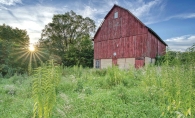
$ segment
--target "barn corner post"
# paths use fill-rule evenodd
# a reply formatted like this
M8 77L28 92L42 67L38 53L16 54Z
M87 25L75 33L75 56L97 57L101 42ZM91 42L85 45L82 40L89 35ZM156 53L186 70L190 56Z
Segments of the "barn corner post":
M94 68L104 68L111 67L116 64L119 68L124 69L129 69L131 65L132 66L136 68L139 67L152 63L156 62L155 61L156 54L163 55L167 45L152 29L148 27L144 24L135 16L128 10L122 7L115 4L104 18L103 22L102 22L94 36Z

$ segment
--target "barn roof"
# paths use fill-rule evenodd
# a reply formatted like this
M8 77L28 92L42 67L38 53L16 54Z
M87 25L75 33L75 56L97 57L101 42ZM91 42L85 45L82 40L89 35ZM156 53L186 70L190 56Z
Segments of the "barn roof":
M118 7L125 10L133 16L142 24L147 28L149 32L156 36L161 42L167 46L169 46L156 34L158 33L155 33L152 29L148 27L143 23L134 15L127 9L115 4L114 5L112 8L107 14L104 18L104 19L100 25L97 31L94 36L94 38L95 38L101 28L102 25L104 21L108 16L112 10L116 7ZM93 38L93 40L94 40L94 39Z

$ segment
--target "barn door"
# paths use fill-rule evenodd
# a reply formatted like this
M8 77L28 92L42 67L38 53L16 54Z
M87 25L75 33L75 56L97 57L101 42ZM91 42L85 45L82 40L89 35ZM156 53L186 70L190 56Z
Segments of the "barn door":
M137 58L135 61L135 68L139 68L144 66L144 59L142 58Z
M117 66L117 58L113 58L112 61L113 65L116 66Z

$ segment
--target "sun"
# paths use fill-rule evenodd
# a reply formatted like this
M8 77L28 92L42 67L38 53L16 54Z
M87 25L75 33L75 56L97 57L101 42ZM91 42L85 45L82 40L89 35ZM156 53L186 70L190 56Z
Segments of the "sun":
M36 51L35 50L35 47L31 45L29 47L29 51L32 52Z

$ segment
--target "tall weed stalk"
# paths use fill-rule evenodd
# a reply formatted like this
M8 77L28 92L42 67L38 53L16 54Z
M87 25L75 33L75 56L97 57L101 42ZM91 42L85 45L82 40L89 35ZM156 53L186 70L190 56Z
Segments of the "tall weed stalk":
M53 60L49 61L49 63L45 64L41 64L43 65L35 70L35 74L32 76L34 77L33 82L33 93L34 105L33 114L34 112L33 118L34 118L37 116L40 118L47 118L51 117L52 109L56 101L56 88L60 81L62 72L62 68L59 66L55 66L53 62Z

